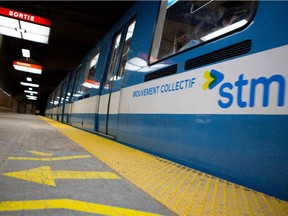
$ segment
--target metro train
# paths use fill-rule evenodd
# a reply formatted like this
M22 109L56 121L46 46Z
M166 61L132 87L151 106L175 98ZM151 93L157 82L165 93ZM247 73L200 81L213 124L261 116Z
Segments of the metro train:
M167 1L137 1L80 62L78 67L68 75L49 96L45 113L47 117L108 138L127 145L173 161L284 200L288 200L288 96L287 92L288 72L288 1L185 1L169 0Z

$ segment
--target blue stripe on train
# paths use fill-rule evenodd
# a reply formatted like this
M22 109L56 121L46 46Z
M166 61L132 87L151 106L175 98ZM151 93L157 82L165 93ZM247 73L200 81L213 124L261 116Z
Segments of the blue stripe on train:
M94 131L94 127L96 118L97 115L94 113L90 113L92 114L72 114L69 116L70 120L70 124L73 126L92 132Z

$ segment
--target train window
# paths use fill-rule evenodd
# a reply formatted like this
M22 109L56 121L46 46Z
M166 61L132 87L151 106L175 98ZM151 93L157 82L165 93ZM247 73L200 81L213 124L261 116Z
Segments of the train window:
M116 36L114 40L110 63L109 68L107 75L106 82L107 83L110 81L122 79L124 75L125 67L130 49L130 45L131 41L134 31L136 21L134 19L133 21L125 26ZM120 59L119 58L120 55ZM120 64L119 63L120 60Z
M47 109L49 109L53 107L53 101L52 97L53 99L52 95L53 94L51 94L48 99L47 104Z
M54 90L51 96L51 108L54 108L55 102L54 97L55 99L55 90Z
M62 87L61 85L60 87L58 87L55 93L54 100L54 104L55 106L54 107L58 106L60 102L61 93Z
M167 1L162 1L159 14L150 57L150 64L169 56L199 45L232 32L237 29L239 29L247 24L251 19L256 7L254 1L216 1L212 0L206 1L184 1L171 0Z
M95 73L99 58L100 53L100 49L99 48L96 52L96 53L88 62L85 70L84 77L82 85L81 91L83 94L87 92L92 88L94 88L99 89L100 85L100 83L99 82L95 82L94 77Z
M75 78L73 82L73 89L72 87L73 96L71 100L71 102L75 101L75 99L77 99L81 97L82 96L82 92L79 87L79 83L78 83L80 78L81 70L82 69L81 66L80 66L75 73L76 73L75 76Z
M67 87L67 81L65 78L65 80L62 87L62 92L60 102L61 106L63 103L68 103L64 101L66 101Z
M60 90L60 99L59 100L60 106L63 105L65 98L66 90L65 92L66 85L65 81L62 85L61 83Z
M113 48L110 61L109 67L107 75L106 82L104 83L110 83L108 82L112 80L116 80L119 78L115 77L117 76L113 77L113 71L115 67L117 58L118 54L119 55L121 47L120 48L120 43L122 35L121 33L118 33L115 38L113 44Z
M135 24L136 21L133 21L129 26L127 30L124 46L122 53L121 59L120 66L118 70L117 77L122 78L124 74L124 70L128 56L130 49L130 45L132 37L134 32Z

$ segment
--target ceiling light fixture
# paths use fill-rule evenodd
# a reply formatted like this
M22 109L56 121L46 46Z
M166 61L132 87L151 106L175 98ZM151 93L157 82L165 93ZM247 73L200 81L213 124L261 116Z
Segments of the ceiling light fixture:
M24 90L25 93L36 94L38 94L38 92L34 91Z
M33 87L39 87L39 84L30 83L24 82L20 82L21 85Z
M27 99L30 100L37 100L37 96L30 95L26 95Z
M30 50L26 49L22 49L22 53L23 57L30 58Z
M42 74L42 66L40 65L26 62L18 61L13 61L13 66L15 70L19 70L25 72L37 74Z

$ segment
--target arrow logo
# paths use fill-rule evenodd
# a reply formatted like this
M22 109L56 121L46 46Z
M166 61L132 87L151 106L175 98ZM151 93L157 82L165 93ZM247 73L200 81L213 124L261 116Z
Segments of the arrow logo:
M214 69L210 70L212 71L206 71L204 74L204 78L206 78L206 82L203 85L203 90L207 90L209 87L210 91L212 89L220 83L224 79L224 75L218 71Z
M99 171L100 172L90 171L71 171L57 170L53 171L50 166L44 166L40 167L27 170L13 172L5 173L3 175L27 181L46 185L55 187L56 185L55 180L58 179L76 179L80 180L91 179L120 179L120 177L115 174L111 172Z

